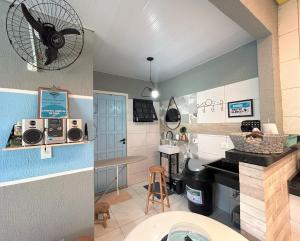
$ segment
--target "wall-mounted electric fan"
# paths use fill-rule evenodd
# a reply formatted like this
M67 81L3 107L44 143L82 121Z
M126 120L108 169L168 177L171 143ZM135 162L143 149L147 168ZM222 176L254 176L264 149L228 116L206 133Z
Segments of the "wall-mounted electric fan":
M82 51L84 43L84 31L79 17L70 4L64 0L15 0L10 6L7 14L6 23L7 34L11 44L19 56L28 63L40 69L51 70L59 70L67 67L74 63L78 58Z

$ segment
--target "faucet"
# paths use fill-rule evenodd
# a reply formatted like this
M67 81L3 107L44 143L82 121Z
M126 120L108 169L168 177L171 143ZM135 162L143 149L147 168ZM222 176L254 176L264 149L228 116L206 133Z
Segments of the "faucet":
M168 138L168 134L171 134L171 139L169 140L173 140L173 136L174 138L173 133L172 131L168 131L166 134L166 139L170 139Z

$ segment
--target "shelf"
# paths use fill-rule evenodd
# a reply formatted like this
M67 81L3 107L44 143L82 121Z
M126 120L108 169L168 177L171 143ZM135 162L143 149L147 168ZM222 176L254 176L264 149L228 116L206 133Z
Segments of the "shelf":
M49 147L56 147L63 146L78 145L87 144L91 142L89 141L83 141L81 142L67 143L55 144L43 145L45 144L41 145L29 146L11 147L6 147L1 150L5 151L11 151L22 150L33 149Z

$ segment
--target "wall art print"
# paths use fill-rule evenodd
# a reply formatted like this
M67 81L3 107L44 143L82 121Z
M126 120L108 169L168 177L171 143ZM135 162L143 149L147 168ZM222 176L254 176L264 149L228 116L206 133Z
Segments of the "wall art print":
M250 117L254 115L253 110L253 99L245 99L247 100L242 100L230 102L226 103L228 104L228 116L229 118L242 117Z
M197 104L197 108L202 110L203 113L206 113L207 110L210 110L211 112L215 112L217 106L218 106L220 111L224 111L224 101L222 100L216 101L212 99L209 98L207 99L203 102L201 104Z
M69 116L69 105L68 94L69 94L67 90L57 89L56 87L54 88L39 88L39 92L38 101L39 99L38 108L39 118L68 118Z

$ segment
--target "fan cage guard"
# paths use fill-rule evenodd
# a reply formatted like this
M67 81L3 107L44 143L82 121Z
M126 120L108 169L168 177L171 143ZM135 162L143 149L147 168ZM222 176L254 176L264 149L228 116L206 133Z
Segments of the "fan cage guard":
M84 30L80 19L77 13L67 1L63 0L15 0L10 6L7 13L6 26L7 35L12 46L18 55L26 62L39 69L48 70L60 70L66 68L74 63L78 59L82 52L84 44ZM30 25L24 17L21 7L21 3L24 3L33 17L37 20L39 20L43 23L49 23L54 25L57 32L67 28L77 29L80 33L80 35L65 35L65 46L58 50L58 58L48 65L43 65L46 61L45 51L47 48L40 39L39 35Z

